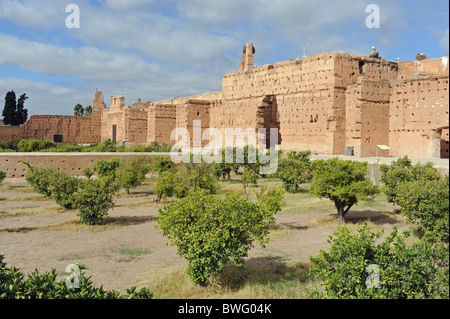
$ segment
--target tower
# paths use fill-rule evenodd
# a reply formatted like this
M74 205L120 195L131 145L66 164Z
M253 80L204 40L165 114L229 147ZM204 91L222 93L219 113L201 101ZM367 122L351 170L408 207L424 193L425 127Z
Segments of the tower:
M252 43L248 43L244 46L243 51L242 60L240 64L240 71L247 70L251 69L254 65L254 57L255 49Z

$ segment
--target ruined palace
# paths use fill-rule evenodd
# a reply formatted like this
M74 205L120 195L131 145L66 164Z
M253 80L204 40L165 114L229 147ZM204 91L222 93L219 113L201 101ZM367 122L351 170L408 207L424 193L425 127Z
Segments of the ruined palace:
M72 116L32 116L23 126L16 128L2 127L0 138L20 137L68 141L79 143L95 143L107 138L122 142L147 144L156 141L173 145L176 141L171 139L171 131L176 128L184 128L193 133L194 121L201 120L201 130L212 127L220 130L242 128L278 128L275 144L282 150L311 150L313 154L334 155L348 154L360 157L381 156L397 157L407 155L412 158L449 158L449 80L448 57L411 61L389 62L375 54L362 56L339 52L331 52L260 66L254 66L255 47L249 42L244 48L239 70L224 75L221 91L155 102L135 102L127 107L124 96L112 96L108 109L100 91L95 92L92 115L84 118Z

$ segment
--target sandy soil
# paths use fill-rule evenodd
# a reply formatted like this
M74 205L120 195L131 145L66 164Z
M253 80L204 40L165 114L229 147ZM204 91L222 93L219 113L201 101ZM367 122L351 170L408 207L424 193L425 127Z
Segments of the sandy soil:
M158 206L154 204L142 207L120 207L120 204L148 201L149 197L121 198L117 201L118 206L109 212L110 217L127 217L127 223L122 227L99 232L52 230L43 230L38 228L78 218L75 212L58 212L56 204L51 201L41 201L19 200L25 197L32 197L38 195L30 192L13 190L0 192L0 254L4 255L7 265L21 268L27 274L37 269L43 272L55 268L61 276L65 276L65 269L70 264L80 263L89 266L87 274L92 277L94 284L109 289L124 289L136 284L136 279L154 267L163 267L186 264L185 260L177 255L176 248L165 244L165 240L160 231L155 229ZM335 215L333 211L318 214L302 213L278 213L273 240L264 248L257 246L250 251L249 257L274 257L287 260L309 261L309 257L328 247L327 239L334 231L333 227L320 227L311 224L312 219L325 218ZM2 217L2 213L26 207L49 207L48 211L34 215ZM375 221L384 229L391 229L394 225L405 226L401 221L386 216ZM355 211L348 214L351 218L373 217L374 213L369 211ZM141 255L135 256L130 252L142 251ZM6 182L20 184L20 179Z

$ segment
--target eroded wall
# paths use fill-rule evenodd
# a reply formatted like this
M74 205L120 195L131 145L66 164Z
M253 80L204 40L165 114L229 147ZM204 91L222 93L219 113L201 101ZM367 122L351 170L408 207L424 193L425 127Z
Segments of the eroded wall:
M449 110L448 75L430 75L394 81L392 83L390 110L390 138L391 156L402 156L407 155L411 157L426 158L441 158L441 140L442 130L449 127Z

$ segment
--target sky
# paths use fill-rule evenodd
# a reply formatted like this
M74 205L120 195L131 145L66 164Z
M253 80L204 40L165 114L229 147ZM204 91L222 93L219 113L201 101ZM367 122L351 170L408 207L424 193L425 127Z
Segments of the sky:
M14 90L17 96L26 93L29 98L24 104L30 115L49 114L72 115L74 106L79 103L85 106L91 105L95 89L102 91L108 108L111 95L124 95L126 106L137 100L157 101L221 90L223 75L239 69L243 46L249 41L255 46L255 65L264 65L324 52L337 51L363 55L370 54L374 45L381 56L391 61L415 60L416 53L425 53L429 59L449 55L449 1L443 0L193 0L0 0L0 108L4 105L3 98L8 91ZM367 10L368 6L375 4L379 9L379 25L369 28L367 22L376 23L375 11ZM72 4L77 6L79 12L65 9Z

